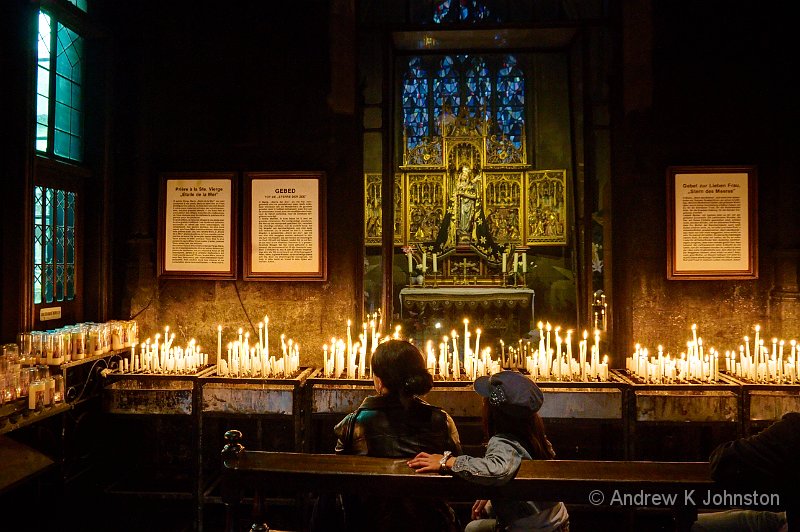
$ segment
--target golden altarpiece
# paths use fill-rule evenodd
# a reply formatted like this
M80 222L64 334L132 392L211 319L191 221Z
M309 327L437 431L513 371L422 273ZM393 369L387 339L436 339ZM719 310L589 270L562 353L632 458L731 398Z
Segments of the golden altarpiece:
M480 309L491 311L486 319L501 328L501 322L508 321L499 310L518 309L526 322L533 317L534 293L527 287L528 253L535 246L562 246L568 243L568 195L566 169L536 170L528 161L525 135L516 143L503 135L494 133L491 121L482 112L470 117L465 108L461 114L444 113L440 125L441 136L424 137L411 149L403 138L402 162L394 176L394 244L408 257L402 261L405 285L398 295L403 318L426 313L435 319L475 313ZM381 246L382 174L368 172L365 176L365 246Z

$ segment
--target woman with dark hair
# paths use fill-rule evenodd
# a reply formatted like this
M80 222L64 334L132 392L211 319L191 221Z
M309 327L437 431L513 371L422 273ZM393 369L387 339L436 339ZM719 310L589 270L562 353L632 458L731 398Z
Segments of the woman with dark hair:
M501 485L514 478L523 460L555 458L555 453L545 434L542 420L538 413L543 401L543 394L536 384L518 372L503 371L489 377L481 377L476 380L474 386L476 392L484 398L484 424L489 440L484 458L465 456L452 457L450 453L438 454L420 453L407 464L419 473L435 472L444 474L449 473L467 480L487 485ZM466 532L478 532L499 530L516 532L531 531L565 532L569 531L569 517L565 506L560 502L497 500L493 501L479 500L474 505L472 511L473 521L467 525Z
M430 391L433 385L432 376L428 373L423 356L415 346L407 341L389 340L379 345L372 357L372 372L375 389L378 394L366 398L355 412L347 415L334 429L338 438L336 453L384 457L411 458L421 451L432 452L443 450L455 455L461 454L458 432L452 419L443 409L430 405L418 397ZM380 499L366 495L344 500L346 530L416 530L436 532L458 529L452 509L441 501L407 498Z

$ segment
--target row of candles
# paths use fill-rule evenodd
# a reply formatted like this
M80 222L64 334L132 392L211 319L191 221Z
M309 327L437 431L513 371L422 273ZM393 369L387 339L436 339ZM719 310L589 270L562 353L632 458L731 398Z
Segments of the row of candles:
M379 313L373 313L368 322L363 322L357 341L353 340L352 320L347 320L346 334L343 338L332 337L330 343L323 344L323 362L322 373L324 378L333 378L364 379L369 377L370 365L368 361L376 349L382 338L379 331L382 327L382 318ZM397 327L392 337L399 338L401 328Z
M503 251L501 261L501 272L506 274L510 268L514 274L520 272L527 273L527 252L514 252L512 258L509 269L509 253ZM421 259L417 267L424 273L428 273L427 258L427 252L423 251L421 254ZM406 253L408 261L408 267L409 273L413 273L414 269L414 259L412 251ZM437 253L432 253L432 273L438 274L438 257Z
M791 350L787 355L784 351L786 342L782 339L772 338L771 342L772 346L771 352L761 335L761 325L754 325L755 334L752 354L749 336L743 336L743 343L739 345L738 361L736 350L728 350L725 354L725 371L734 376L758 383L788 383L793 384L800 380L798 373L798 367L800 367L800 348L796 340L792 339L789 343Z
M138 340L138 326L135 320L103 322L99 323L80 323L49 331L34 331L19 333L18 342L21 356L25 364L41 364L56 365L93 356L101 356L113 350L124 349L136 344Z
M791 349L789 353L784 352L786 341L772 338L772 350L767 346L761 335L761 325L754 325L755 334L751 348L751 338L745 335L737 350L726 350L724 354L724 366L720 365L721 353L713 347L704 346L703 338L698 335L697 324L691 324L692 338L686 342L687 350L676 357L664 353L663 347L659 344L656 355L651 355L646 348L637 343L633 355L626 359L626 368L629 373L646 382L655 383L688 382L719 382L721 372L755 383L794 383L800 380L797 369L800 365L800 347L795 339L789 342Z
M201 347L194 339L190 339L184 347L173 345L175 338L174 332L170 333L169 326L165 326L163 341L159 332L152 339L148 338L140 344L138 353L135 345L131 347L130 357L122 359L119 370L126 373L181 374L191 374L208 365L208 354L203 352Z
M252 378L290 378L298 372L300 356L299 344L292 339L287 339L284 333L280 335L281 348L280 357L270 353L269 334L269 317L265 316L263 321L258 323L258 340L251 341L249 332L244 332L242 328L238 329L236 338L227 344L226 356L223 356L223 328L221 324L217 326L217 372L218 376Z
M539 348L532 351L530 341L520 339L518 348L509 345L508 350L501 339L499 357L493 357L491 346L481 346L481 328L470 330L470 320L465 318L463 335L454 329L437 344L432 338L424 342L423 352L428 370L437 380L473 380L481 376L493 374L505 368L525 370L535 380L581 381L586 382L597 380L605 381L609 379L608 356L600 357L600 330L595 331L593 345L588 343L588 331L584 331L584 339L578 343L579 355L577 360L572 357L572 330L567 331L566 336L560 336L561 327L539 322ZM352 322L348 320L345 338L332 338L330 344L323 345L323 376L327 378L368 378L368 360L382 339L376 328L376 315L371 320L362 324L363 331L354 343L351 337ZM400 338L400 329L398 325L391 337Z
M589 345L588 340L589 332L584 330L583 339L578 342L579 353L577 361L573 356L572 347L572 330L567 330L564 337L560 336L561 326L552 327L549 323L538 322L539 342L538 348L533 353L527 344L527 352L523 354L526 370L534 380L545 380L586 382L598 380L604 382L609 380L609 365L607 356L600 357L600 330L594 329L594 343ZM553 337L555 349L551 345L551 332Z

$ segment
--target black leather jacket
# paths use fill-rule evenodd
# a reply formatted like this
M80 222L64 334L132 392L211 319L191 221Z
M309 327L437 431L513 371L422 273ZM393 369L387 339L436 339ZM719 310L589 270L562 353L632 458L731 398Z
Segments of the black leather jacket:
M449 414L440 408L433 406L418 398L411 398L407 409L397 395L368 396L356 411L346 416L334 429L338 439L336 450L337 454L350 454L383 457L414 457L418 452L441 453L448 450L457 455L461 453L461 447L456 426ZM348 447L344 441L347 426L356 415L352 436L352 441Z
M431 405L416 397L409 400L406 407L397 395L367 397L358 409L344 418L334 429L338 439L336 453L395 458L411 458L419 452L438 453L448 450L459 455L461 451L458 433L452 418L442 409ZM382 498L369 495L369 486L365 485L364 494L344 497L344 530L351 532L369 531L394 532L455 532L462 530L453 511L443 500L402 497ZM346 437L347 426L352 422L352 438Z

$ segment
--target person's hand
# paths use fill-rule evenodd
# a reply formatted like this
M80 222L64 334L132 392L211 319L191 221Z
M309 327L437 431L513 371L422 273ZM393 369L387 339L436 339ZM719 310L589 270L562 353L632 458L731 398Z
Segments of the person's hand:
M485 510L488 500L477 500L474 504L471 511L471 519L475 520L487 517L489 515Z
M422 452L407 462L408 466L416 470L417 473L438 473L440 469L440 461L444 456L440 454L430 454Z

